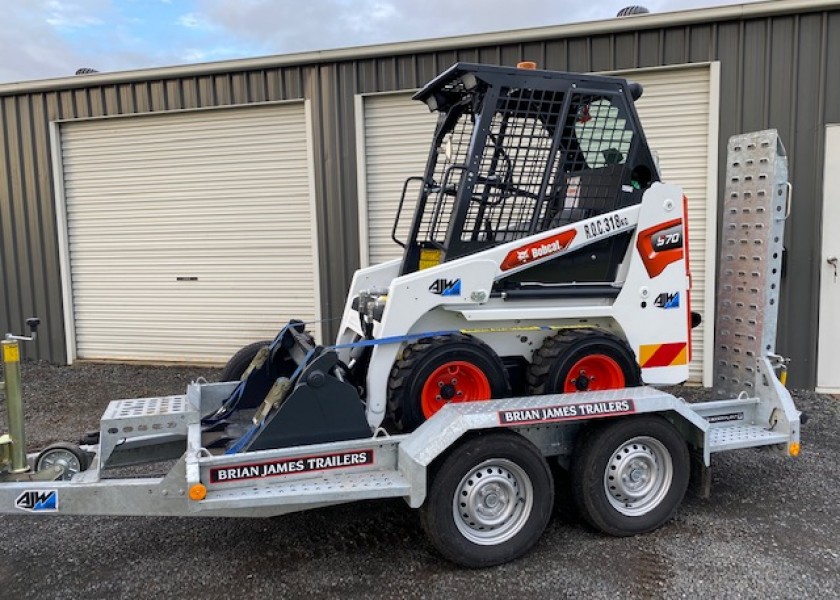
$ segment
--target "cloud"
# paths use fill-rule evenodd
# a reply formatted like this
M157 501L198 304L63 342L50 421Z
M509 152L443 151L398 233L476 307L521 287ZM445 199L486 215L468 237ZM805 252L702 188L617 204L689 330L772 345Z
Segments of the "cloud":
M188 13L181 15L176 22L184 28L206 31L211 31L217 28L206 19L203 15L196 13Z
M98 7L89 5L81 6L73 3L63 2L56 0L50 0L46 5L47 10L46 23L53 27L61 29L76 29L99 26L104 24L104 21L101 17L91 13ZM98 8L107 8L101 6Z
M278 54L508 30L612 18L620 8L632 3L626 0L604 0L600 2L570 2L562 0L464 0L426 0L417 3L400 0L181 0L28 0L3 3L3 18L0 22L0 81L17 81L70 75L83 66L109 71ZM643 3L654 13L724 3L733 3L739 0L651 0Z
M393 0L312 0L305 2L294 0L241 0L235 3L228 0L194 0L195 12L199 13L221 33L240 40L248 40L270 54L443 37L613 18L620 9L632 3L627 0L611 0L573 3L559 0L520 0L516 3L506 0L475 0L455 2L451 0L425 0L421 2L408 2ZM731 4L739 0L653 0L643 3L653 12L673 11L715 4Z

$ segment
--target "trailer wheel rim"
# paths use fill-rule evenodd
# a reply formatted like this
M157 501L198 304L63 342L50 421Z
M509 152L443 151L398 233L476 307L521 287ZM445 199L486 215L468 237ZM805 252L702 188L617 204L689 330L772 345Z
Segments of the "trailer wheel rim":
M451 402L465 402L490 399L492 394L490 383L486 375L478 366L466 361L450 361L436 368L429 376L424 384L421 394L421 406L425 419L429 418L447 404Z
M525 471L517 464L507 459L496 458L484 461L469 471L461 480L456 489L453 501L453 518L458 531L469 541L475 544L487 546L501 544L516 536L527 523L532 513L534 497L532 481Z
M635 517L645 515L661 504L671 488L674 472L671 454L661 441L649 436L640 436L631 439L621 445L612 455L607 464L604 476L604 485L608 500L614 509L626 516Z
M573 364L566 375L563 387L564 393L571 393L581 391L589 391L615 389L626 387L626 381L624 373L618 362L608 355L602 354L592 354L582 358Z
M81 471L81 464L78 457L72 452L68 450L56 449L43 454L38 462L38 466L37 471L43 471L60 465L64 469L61 480L70 480L73 476Z

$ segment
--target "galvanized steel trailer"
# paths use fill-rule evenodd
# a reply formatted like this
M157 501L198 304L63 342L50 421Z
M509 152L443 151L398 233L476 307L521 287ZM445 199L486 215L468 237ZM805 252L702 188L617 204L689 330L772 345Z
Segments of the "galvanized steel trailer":
M534 528L523 551L537 539L552 512L553 489L547 460L573 469L581 448L578 434L584 425L598 418L602 426L588 431L590 448L603 450L600 458L584 452L592 467L577 476L576 495L595 506L584 510L584 517L600 529L620 536L651 530L671 518L687 488L690 468L688 448L695 449L703 460L693 468L707 469L714 453L742 448L764 447L796 456L799 445L799 413L777 377L770 357L757 361L756 396L696 404L649 387L608 391L515 398L447 406L412 433L230 455L212 455L202 448L201 415L215 412L237 383L190 384L187 395L112 401L102 419L99 444L82 448L95 456L89 468L68 480L38 481L48 470L8 477L0 486L0 513L265 517L358 500L401 496L411 507L438 511L425 517L452 523L462 539L439 532L432 538L447 557L472 567L493 564L522 553L518 547L509 540ZM164 476L106 479L107 468L172 458L171 450L186 442L186 450ZM591 437L613 438L616 427L629 428L621 441L608 447ZM36 455L28 456L33 469ZM113 453L122 444L129 449Z
M727 399L695 404L651 387L518 397L447 405L411 433L392 436L379 427L374 433L340 441L255 450L210 451L208 420L225 406L241 382L190 384L185 395L112 401L88 446L61 445L25 456L19 389L18 342L26 338L8 336L2 345L12 434L0 438L0 513L266 517L364 499L400 497L420 512L430 540L449 559L472 568L498 564L522 555L536 543L553 512L554 476L568 470L570 490L583 518L599 530L617 536L651 531L671 518L685 494L692 473L707 493L712 455L721 451L761 447L795 457L799 452L801 415L783 384L786 360L774 354L782 232L790 201L785 155L774 130L735 138L730 143L729 183L724 226L715 385ZM107 477L118 468L167 461L175 463L159 476ZM317 389L332 381L310 361L292 378L298 385ZM288 380L254 417L254 423L289 395Z

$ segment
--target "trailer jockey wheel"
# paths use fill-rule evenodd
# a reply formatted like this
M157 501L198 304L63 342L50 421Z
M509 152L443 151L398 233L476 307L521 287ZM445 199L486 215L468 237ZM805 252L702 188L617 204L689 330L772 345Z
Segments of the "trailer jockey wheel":
M421 509L421 521L428 537L441 554L453 562L472 568L487 567L510 561L522 555L535 545L545 529L553 509L553 482L548 464L536 447L522 436L509 432L496 432L471 437L451 451L432 471L428 494Z
M560 331L554 336L545 339L542 346L535 352L527 373L527 381L531 394L566 393L614 389L639 386L641 382L640 370L633 353L627 343L612 334L593 329L570 329Z
M468 402L504 397L510 392L505 368L500 358L484 343L468 335L454 334L423 339L406 347L391 370L388 386L388 408L398 428L403 431L411 431L450 402Z
M89 455L76 445L67 443L57 443L49 446L40 452L35 462L35 472L41 472L50 469L61 467L63 470L60 480L68 481L77 473L87 470L90 464L90 459Z
M645 533L656 529L672 517L684 497L690 477L690 462L687 444L673 424L659 416L636 416L592 427L578 437L572 463L572 492L577 508L588 523L603 532L614 536L626 536Z

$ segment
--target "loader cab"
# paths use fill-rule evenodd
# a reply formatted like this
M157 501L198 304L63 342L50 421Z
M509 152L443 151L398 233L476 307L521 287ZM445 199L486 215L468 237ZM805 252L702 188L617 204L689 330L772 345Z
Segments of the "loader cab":
M413 97L426 103L439 117L405 250L400 274L412 272L640 202L644 190L659 177L632 103L641 93L641 87L618 78L458 63L429 83ZM589 246L582 256L569 255L542 265L539 279L557 283L568 281L612 281L629 243L630 233ZM530 268L518 276L535 278Z

